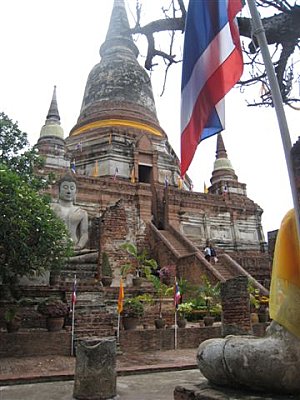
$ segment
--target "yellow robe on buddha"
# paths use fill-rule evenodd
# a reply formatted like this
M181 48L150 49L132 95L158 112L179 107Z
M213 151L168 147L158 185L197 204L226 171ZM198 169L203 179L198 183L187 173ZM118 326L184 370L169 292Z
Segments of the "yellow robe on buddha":
M277 236L274 255L271 283L270 296L270 317L284 327L290 332L300 338L300 244L297 233L295 214L294 210L290 210L283 219Z

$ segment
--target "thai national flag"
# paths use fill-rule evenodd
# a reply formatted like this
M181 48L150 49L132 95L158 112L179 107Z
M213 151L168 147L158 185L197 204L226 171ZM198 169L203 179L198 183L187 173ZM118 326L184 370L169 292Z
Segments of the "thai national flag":
M118 167L115 168L115 173L113 179L116 180L118 172Z
M224 129L224 97L240 78L243 70L243 62L236 16L242 7L241 0L190 0L187 14L185 34L182 75L181 118L181 173L183 177L189 167L197 147L200 141L217 133Z
M70 165L70 168L73 173L76 174L76 170L75 159L73 159Z
M174 292L174 305L177 310L178 307L179 302L180 304L181 295L178 283L175 279Z
M77 281L75 276L73 285L72 300L72 305L75 305L77 298Z

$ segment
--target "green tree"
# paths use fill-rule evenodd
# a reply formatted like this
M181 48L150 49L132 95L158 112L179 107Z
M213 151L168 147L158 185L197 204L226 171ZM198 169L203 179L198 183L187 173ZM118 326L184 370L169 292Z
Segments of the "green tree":
M29 183L33 188L40 189L47 186L47 179L41 176L37 176L33 171L43 166L44 162L42 158L38 154L36 149L30 148L26 133L20 130L17 122L13 122L5 113L0 112L0 164L7 166L8 169L17 173L24 181Z
M0 165L0 208L1 212L0 239L0 278L4 284L12 285L17 282L19 276L29 276L35 273L38 275L52 268L59 269L63 264L65 260L71 253L71 242L64 223L56 217L49 204L49 199L45 196L41 195L26 182L14 171L10 171L6 165Z

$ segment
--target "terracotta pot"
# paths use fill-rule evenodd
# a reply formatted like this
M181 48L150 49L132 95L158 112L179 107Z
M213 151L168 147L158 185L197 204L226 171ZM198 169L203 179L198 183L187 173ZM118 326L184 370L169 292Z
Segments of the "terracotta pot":
M46 326L48 330L48 331L52 332L59 331L63 328L64 324L64 317L47 317L46 322Z
M112 281L112 277L107 276L103 276L101 280L102 283L104 287L109 287L111 285Z
M136 329L137 325L138 325L139 319L135 317L124 317L124 315L122 319L123 325L125 330L132 330Z
M264 313L260 313L258 314L258 318L259 322L264 323L268 321L268 315L265 311Z
M184 318L179 318L177 321L177 326L180 328L185 328L187 323L187 320Z
M138 287L140 287L142 283L143 279L140 277L133 277L132 281L133 285L133 286Z
M202 319L204 320L204 325L207 326L212 326L215 320L215 318L211 316L206 316Z
M154 321L156 329L163 329L165 326L165 320L161 318L157 318L159 319L155 319Z

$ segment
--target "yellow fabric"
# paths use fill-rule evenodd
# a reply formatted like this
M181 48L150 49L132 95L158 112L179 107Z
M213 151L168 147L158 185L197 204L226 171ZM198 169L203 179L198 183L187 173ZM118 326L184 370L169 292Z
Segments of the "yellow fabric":
M271 284L270 297L270 314L271 318L283 326L289 331L300 338L300 245L298 237L294 210L290 210L283 219L277 236L274 255Z
M123 310L123 305L124 293L123 280L121 277L120 281L119 294L118 298L118 302L117 309L120 315Z
M204 183L204 193L207 194L208 193L208 189L205 182Z
M96 160L95 165L92 171L92 176L94 177L98 177L99 175L99 171L98 160L97 162Z
M178 179L178 188L181 190L183 186L183 182L181 178L179 176Z
M134 166L131 171L131 183L135 183L135 173Z

